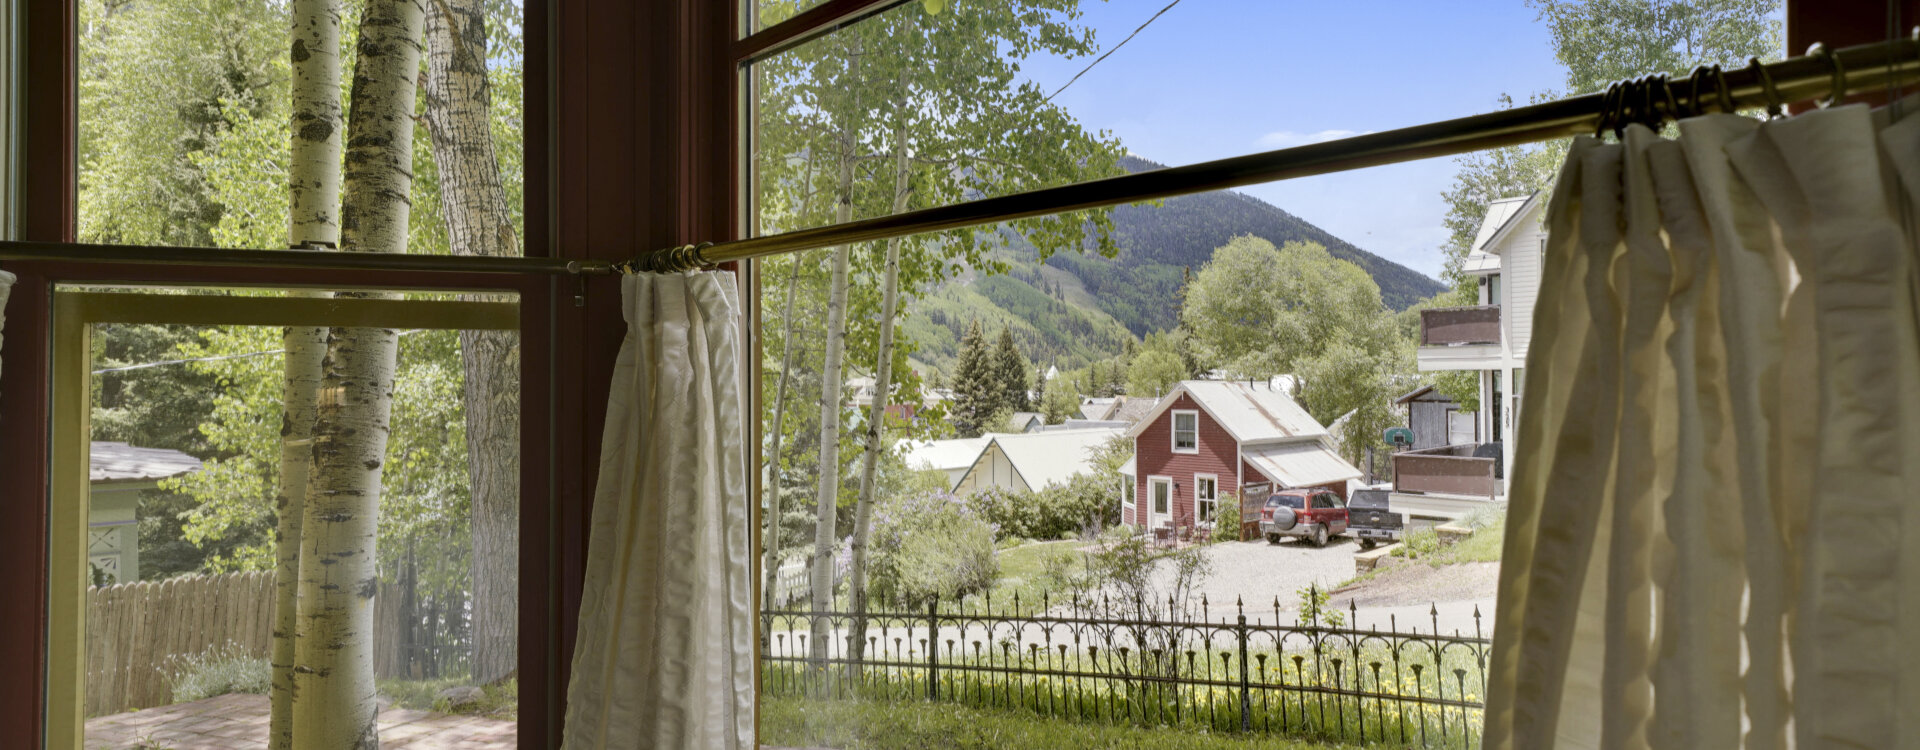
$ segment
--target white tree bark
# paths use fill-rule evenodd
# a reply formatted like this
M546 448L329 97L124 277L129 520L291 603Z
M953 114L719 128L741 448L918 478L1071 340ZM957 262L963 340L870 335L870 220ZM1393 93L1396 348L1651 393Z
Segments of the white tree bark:
M341 184L340 91L340 9L337 0L293 0L290 6L291 72L289 199L289 247L337 246L339 239L338 210ZM293 696L298 579L303 520L321 364L326 348L324 328L290 326L284 334L283 430L276 493L277 530L269 738L269 750L290 750L294 742Z
M834 248L822 380L815 547L810 579L813 606L817 611L830 609L833 603L836 544L837 502L839 487L839 443L843 388L842 363L845 347L850 247L843 245ZM843 223L852 219L851 192L854 175L852 135L849 131L842 138L837 191L836 221ZM829 618L813 618L810 658L821 660L828 658Z
M372 640L373 597L377 588L376 547L382 468L387 444L398 335L393 329L333 328L328 331L303 528L294 693L295 749L378 748ZM347 134L341 218L343 252L405 252L410 208L413 120L425 13L422 0L368 0L359 34Z
M477 682L494 682L515 672L517 651L519 519L519 355L517 331L462 331L461 336L470 484L472 494L473 676ZM518 256L521 252L499 171L491 127L491 96L487 67L486 11L479 0L429 0L424 118L430 133L449 238L455 255Z
M867 579L867 551L879 456L883 449L885 413L888 407L891 384L895 321L899 299L898 284L902 239L887 240L876 357L874 395L866 430L850 555L850 610L854 616L850 628L848 649L854 663L852 671L857 679L866 641ZM896 120L892 144L895 192L892 209L895 214L905 210L911 197L911 157L907 142L908 72L902 68L894 108Z

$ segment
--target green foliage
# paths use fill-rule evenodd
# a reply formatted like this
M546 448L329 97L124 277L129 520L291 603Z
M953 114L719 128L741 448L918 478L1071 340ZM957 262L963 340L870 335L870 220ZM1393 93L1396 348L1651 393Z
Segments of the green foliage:
M999 572L992 524L961 499L941 492L900 496L880 501L874 515L869 593L875 601L899 606L922 607L931 599L955 601L991 586Z
M1345 626L1345 613L1329 604L1331 596L1328 590L1316 585L1312 585L1297 590L1296 595L1299 602L1298 618L1300 622L1315 624L1321 627L1340 628Z
M1192 376L1183 351L1185 337L1177 331L1150 334L1131 362L1127 370L1127 393L1137 396L1151 397L1168 392L1179 382Z
M510 720L518 717L517 679L507 679L497 683L475 686L466 678L455 677L429 680L380 679L377 684L377 694L397 708L444 713L454 713ZM476 703L452 706L438 695L450 688L476 686L482 691L484 698Z
M1320 246L1295 243L1279 248L1260 238L1241 235L1219 249L1213 260L1195 274L1187 293L1183 319L1192 332L1193 347L1202 366L1223 368L1236 377L1259 378L1292 373L1299 384L1295 399L1320 422L1329 426L1344 418L1341 447L1348 460L1360 461L1368 447L1379 445L1382 430L1399 422L1389 401L1414 379L1412 349L1391 313L1381 303L1378 288L1358 266L1332 257Z
M245 649L231 642L224 645L210 648L196 654L168 657L165 666L175 703L189 702L231 693L266 694L271 684L271 663L267 658L250 656Z
M1240 500L1238 494L1233 492L1223 492L1217 501L1214 519L1214 529L1211 539L1215 543L1239 540L1241 522L1240 515Z
M1078 417L1080 400L1070 381L1065 378L1058 378L1057 382L1049 384L1042 396L1041 403L1036 406L1046 417L1049 424L1060 424L1066 420Z
M806 698L772 697L762 699L761 739L774 745L805 747L832 747L847 750L1000 750L1008 748L1073 748L1087 750L1133 750L1137 748L1183 750L1338 750L1349 745L1261 736L1243 736L1228 732L1197 731L1191 727L1146 727L1064 722L1059 718L999 708L976 708L902 701L826 701Z
M1004 403L1014 411L1029 411L1031 407L1028 392L1030 380L1030 365L1015 343L1010 329L1003 328L993 354L993 372L1003 395Z
M1781 57L1783 36L1775 0L1527 0L1547 25L1556 59L1567 68L1567 95L1601 92L1612 82L1659 72L1680 76L1699 65L1741 66L1750 56L1772 61ZM1547 189L1563 158L1568 140L1487 150L1460 157L1454 185L1441 195L1448 206L1445 222L1450 232L1446 277L1455 287L1464 289L1469 279L1458 271L1491 201ZM1530 97L1536 102L1562 95L1548 90ZM1501 95L1502 107L1513 106L1512 96Z

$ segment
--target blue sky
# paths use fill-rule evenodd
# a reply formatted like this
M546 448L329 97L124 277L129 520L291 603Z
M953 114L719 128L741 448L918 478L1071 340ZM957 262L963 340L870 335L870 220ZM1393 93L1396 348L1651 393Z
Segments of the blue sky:
M1552 55L1547 30L1521 0L1295 2L1291 0L1184 0L1064 92L1058 100L1088 127L1113 131L1133 153L1169 165L1194 163L1356 133L1395 128L1492 110L1503 92L1523 101L1529 94L1562 86L1564 73ZM1417 162L1242 188L1363 248L1434 277L1440 272L1444 206L1438 195L1450 185L1456 166L1451 158ZM1085 21L1095 28L1102 49L1112 47L1169 0L1087 0ZM1065 82L1088 61L1030 60L1022 70L1049 92Z

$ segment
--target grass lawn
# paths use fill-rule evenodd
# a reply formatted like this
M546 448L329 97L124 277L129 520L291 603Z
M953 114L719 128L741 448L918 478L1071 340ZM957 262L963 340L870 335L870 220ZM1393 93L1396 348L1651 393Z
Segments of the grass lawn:
M777 747L846 750L985 750L1038 748L1072 748L1080 750L1132 750L1138 748L1174 750L1247 750L1253 748L1276 750L1328 750L1358 746L1321 743L1264 735L1242 736L1204 734L1191 729L1161 729L1072 723L1027 715L924 702L827 701L792 698L763 698L760 704L761 742Z
M1077 574L1085 568L1084 556L1077 551L1085 542L1071 540L1067 541L1032 542L999 550L997 556L1001 573L989 592L996 612L1010 606L1017 594L1020 599L1022 611L1037 611L1042 595L1050 592L1051 587L1046 572L1047 558L1063 556L1068 562L1068 572ZM984 606L985 597L976 595L968 598L966 604L971 607ZM1051 591L1055 596L1061 592Z

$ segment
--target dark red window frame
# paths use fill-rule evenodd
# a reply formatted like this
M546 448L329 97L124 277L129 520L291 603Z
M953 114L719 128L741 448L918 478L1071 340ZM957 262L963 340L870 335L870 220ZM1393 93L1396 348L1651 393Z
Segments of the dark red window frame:
M526 254L534 256L621 261L651 248L735 238L740 222L740 66L906 0L828 0L742 40L735 31L744 0L526 0ZM624 329L616 280L415 272L384 278L395 287L514 288L522 297L524 354L523 509L520 745L558 748L608 378ZM48 348L47 312L53 283L91 281L364 285L364 273L10 261L5 268L21 277L8 308L4 380L0 380L0 571L0 600L16 607L0 626L0 747L39 747L44 736L46 647ZM22 240L72 243L76 225L76 16L74 0L21 1L24 32L19 222ZM1837 46L1883 38L1885 5L1877 0L1787 0L1789 50L1800 50L1816 38ZM1920 2L1902 0L1907 25L1920 22ZM757 289L749 268L739 268L746 290ZM749 315L757 315L756 295L746 293Z

